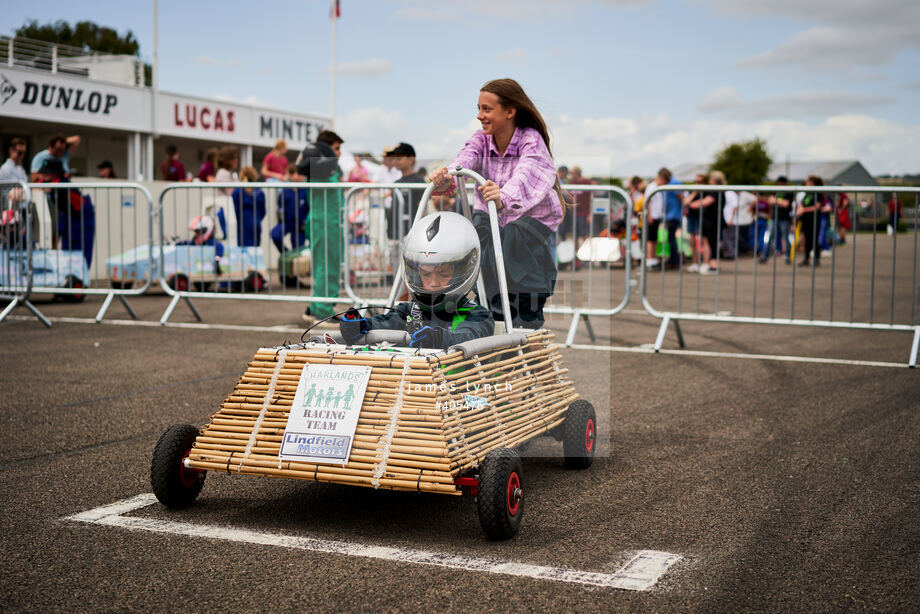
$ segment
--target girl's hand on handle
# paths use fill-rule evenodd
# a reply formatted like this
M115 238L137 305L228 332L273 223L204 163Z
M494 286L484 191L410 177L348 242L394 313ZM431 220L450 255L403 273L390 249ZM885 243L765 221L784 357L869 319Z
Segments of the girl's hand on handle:
M496 210L500 210L503 208L503 204L501 200L500 188L494 181L488 180L478 188L482 196L487 202L490 200L494 200L496 205Z
M453 181L448 172L447 167L441 167L436 169L429 174L429 181L434 184L436 191L443 191L449 189Z

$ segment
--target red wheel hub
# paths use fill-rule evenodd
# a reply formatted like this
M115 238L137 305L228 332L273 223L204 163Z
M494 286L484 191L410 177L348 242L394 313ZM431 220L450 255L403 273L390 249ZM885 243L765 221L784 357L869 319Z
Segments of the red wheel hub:
M585 434L585 448L587 452L591 452L593 448L595 441L595 425L594 420L589 418L587 422Z
M190 450L185 453L185 454L180 462L180 470L179 474L180 480L185 487L190 487L194 486L203 470L186 468L184 460L190 455Z
M509 477L507 487L507 493L506 500L508 512L511 516L515 516L519 511L523 494L523 493L519 476L517 472L512 472Z

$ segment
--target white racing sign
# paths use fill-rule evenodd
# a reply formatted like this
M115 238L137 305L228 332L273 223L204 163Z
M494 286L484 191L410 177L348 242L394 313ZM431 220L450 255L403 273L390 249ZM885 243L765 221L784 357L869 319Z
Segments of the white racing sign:
M348 460L361 407L371 371L370 366L332 365L320 365L312 364L304 367L289 415L279 456L280 460L334 464L345 464Z

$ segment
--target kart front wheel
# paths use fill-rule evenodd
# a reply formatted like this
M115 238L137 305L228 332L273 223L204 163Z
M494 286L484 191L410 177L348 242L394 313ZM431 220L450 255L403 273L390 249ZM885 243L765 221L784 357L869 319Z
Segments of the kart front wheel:
M522 478L522 463L518 454L510 448L500 448L489 453L481 463L477 506L480 523L484 532L491 540L505 540L514 536L519 528L524 510L524 498Z
M258 271L252 271L244 278L244 287L246 291L253 292L259 292L266 286L266 280Z
M575 469L585 469L591 465L595 456L597 423L594 407L586 400L576 400L570 404L564 421L562 425L563 441L563 448L566 466Z
M160 502L169 508L178 509L186 508L192 504L202 489L206 475L205 471L185 468L184 460L188 455L199 433L199 428L189 425L175 425L164 432L156 444L151 463L151 484L155 495Z
M179 273L170 276L167 281L167 285L173 290L183 292L188 291L190 287L190 281L187 275Z

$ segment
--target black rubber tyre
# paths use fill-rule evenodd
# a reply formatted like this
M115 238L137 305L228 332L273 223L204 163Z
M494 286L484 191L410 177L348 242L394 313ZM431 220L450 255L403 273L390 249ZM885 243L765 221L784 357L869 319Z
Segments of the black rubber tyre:
M266 286L266 280L258 271L252 271L244 278L244 289L248 292L259 292Z
M180 273L169 276L167 284L173 291L180 291L184 292L189 290L190 286L190 281L187 275Z
M110 280L110 287L117 290L126 289L130 289L134 287L134 282L130 280Z
M83 282L74 275L68 275L64 281L63 288L74 289L84 288ZM86 295L81 293L82 294L58 294L55 296L66 302L75 303L84 302Z
M480 467L479 489L477 503L479 520L483 530L491 540L505 540L514 536L519 528L524 510L524 499L522 483L522 463L518 454L510 448L500 448L489 453L483 461Z
M212 282L193 282L192 286L196 292L209 292L212 287Z
M595 411L591 403L584 400L576 400L569 406L565 420L562 425L563 433L563 448L566 467L574 469L585 469L592 464L596 449L596 437L597 425Z
M173 509L181 509L190 506L198 496L204 484L206 472L186 469L183 465L183 461L192 447L199 432L197 427L189 425L174 425L164 432L156 444L151 463L151 483L154 493L159 501L166 506Z

